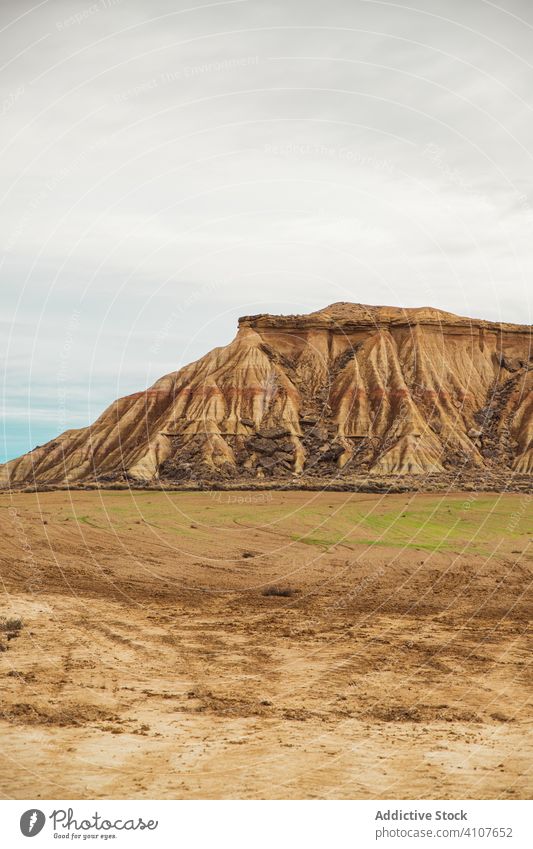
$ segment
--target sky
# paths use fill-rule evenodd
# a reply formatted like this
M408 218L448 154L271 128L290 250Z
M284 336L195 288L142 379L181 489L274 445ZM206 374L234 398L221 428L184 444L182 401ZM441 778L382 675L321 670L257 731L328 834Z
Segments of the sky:
M533 154L531 133L533 96L533 5L525 0L413 0L409 5L381 0L232 0L225 2L153 0L41 0L2 0L0 7L0 249L2 397L1 461L14 457L69 428L87 426L115 398L143 388L234 337L238 316L257 313L306 313L337 301L404 306L431 306L474 317L530 324L532 308Z

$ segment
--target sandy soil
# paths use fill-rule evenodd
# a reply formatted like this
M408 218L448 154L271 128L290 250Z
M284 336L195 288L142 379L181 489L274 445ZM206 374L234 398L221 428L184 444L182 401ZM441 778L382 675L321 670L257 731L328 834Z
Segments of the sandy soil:
M23 618L22 631L11 639L0 633L0 795L6 798L523 798L533 792L528 625L531 608L532 539L531 506L525 495L378 495L335 493L139 493L91 492L0 495L0 566L3 585L0 615Z

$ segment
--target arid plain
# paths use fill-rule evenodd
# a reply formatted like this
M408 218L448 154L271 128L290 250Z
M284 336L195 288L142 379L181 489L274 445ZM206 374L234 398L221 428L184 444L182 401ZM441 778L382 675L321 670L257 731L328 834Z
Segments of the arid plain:
M0 515L3 631L0 635L1 719L0 792L3 798L519 798L531 796L531 686L528 626L531 611L532 535L530 500L526 494L392 494L260 491L232 492L96 491L2 493Z

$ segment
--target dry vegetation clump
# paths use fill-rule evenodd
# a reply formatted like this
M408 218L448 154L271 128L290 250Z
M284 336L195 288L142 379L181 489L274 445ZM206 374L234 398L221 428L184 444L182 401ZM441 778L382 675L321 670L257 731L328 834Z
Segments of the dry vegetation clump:
M263 589L262 595L266 597L291 597L297 594L297 590L287 587L274 586L269 586Z
M21 618L17 617L10 617L0 616L0 652L7 650L7 642L19 636L20 632L23 627L23 622ZM5 635L6 641L5 643L2 639Z
M21 631L23 626L23 620L19 617L13 617L7 618L3 616L0 616L0 632L6 633L8 635L17 635Z

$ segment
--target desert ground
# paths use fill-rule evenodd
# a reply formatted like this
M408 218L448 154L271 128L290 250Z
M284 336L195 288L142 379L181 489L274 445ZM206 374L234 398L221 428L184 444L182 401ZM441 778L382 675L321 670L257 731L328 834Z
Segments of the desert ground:
M0 614L0 795L5 798L525 798L533 792L529 621L531 610L532 541L531 502L527 495L459 493L446 495L303 492L167 492L154 490L9 493L0 494L1 579Z

